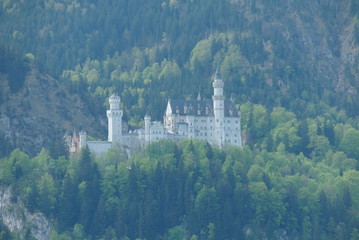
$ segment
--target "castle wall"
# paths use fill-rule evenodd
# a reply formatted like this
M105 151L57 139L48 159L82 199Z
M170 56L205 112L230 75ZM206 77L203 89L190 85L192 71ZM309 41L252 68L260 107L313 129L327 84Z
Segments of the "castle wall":
M91 152L95 153L96 155L100 157L104 157L107 151L112 147L112 143L111 142L99 141L87 141L87 145Z
M238 146L242 146L241 137L240 119L237 117L226 117L224 120L224 144L229 144Z

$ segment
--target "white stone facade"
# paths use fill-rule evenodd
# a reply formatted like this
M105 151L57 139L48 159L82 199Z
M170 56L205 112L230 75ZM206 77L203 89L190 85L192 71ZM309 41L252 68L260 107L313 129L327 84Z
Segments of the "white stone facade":
M214 93L212 100L202 100L198 97L197 100L168 100L167 107L164 118L164 128L170 133L181 136L184 138L190 138L203 140L208 142L213 145L221 147L227 144L239 146L242 146L241 130L240 117L240 113L231 100L226 100L223 94L224 83L217 72L213 83Z
M224 84L217 71L215 77L213 84L214 92L212 100L201 100L199 96L196 100L168 100L167 106L164 117L164 123L157 122L151 122L151 118L148 114L144 117L145 127L131 132L123 132L122 123L123 110L119 108L121 102L120 97L114 94L109 98L110 108L107 112L108 124L108 141L87 141L86 132L81 131L79 135L79 142L76 144L77 136L73 136L69 149L74 152L87 145L92 152L99 156L103 156L108 150L116 144L123 147L129 155L133 150L145 146L151 142L157 141L161 139L169 139L177 141L184 139L197 139L206 141L213 145L221 147L228 145L242 146L241 130L240 113L232 101L224 98L223 91Z

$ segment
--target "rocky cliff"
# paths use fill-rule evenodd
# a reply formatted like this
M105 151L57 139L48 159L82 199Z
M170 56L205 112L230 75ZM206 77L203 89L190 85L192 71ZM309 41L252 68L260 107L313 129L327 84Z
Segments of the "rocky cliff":
M89 112L87 107L78 95L70 95L66 88L58 83L55 79L48 75L42 73L33 66L25 78L23 87L15 93L10 90L7 77L6 75L0 75L0 95L2 99L0 106L0 134L2 134L10 141L13 146L17 147L31 155L37 154L43 146L47 147L50 142L60 141L65 133L84 128L89 131L92 136L99 136L104 131L100 124Z
M30 213L19 200L15 203L11 201L12 197L10 188L0 188L0 217L3 221L4 224L8 227L10 231L18 233L22 239L30 230L32 236L39 240L48 240L50 235L51 229L50 224L43 214L39 213Z

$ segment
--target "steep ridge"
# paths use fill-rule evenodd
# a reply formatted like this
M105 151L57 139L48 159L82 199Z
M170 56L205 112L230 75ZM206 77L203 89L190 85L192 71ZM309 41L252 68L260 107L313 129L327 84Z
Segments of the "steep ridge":
M17 93L12 93L7 84L7 76L3 75L0 76L1 94L4 103L0 105L0 132L10 141L12 145L17 147L31 155L37 154L43 146L48 147L51 142L59 142L65 133L82 128L90 129L90 134L94 136L99 136L102 130L99 122L96 122L95 118L90 114L86 106L78 95L70 95L66 88L58 83L55 79L48 75L41 73L39 70L32 66L25 79L24 86Z

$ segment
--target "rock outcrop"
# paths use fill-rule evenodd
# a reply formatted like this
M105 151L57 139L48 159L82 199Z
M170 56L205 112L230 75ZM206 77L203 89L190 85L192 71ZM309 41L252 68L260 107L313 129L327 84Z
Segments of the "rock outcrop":
M0 188L0 216L2 219L4 224L8 227L10 231L18 233L20 237L24 237L29 230L32 236L39 240L48 240L50 235L51 229L50 224L43 214L39 213L30 213L25 207L21 201L19 200L14 203L11 201L12 197L10 188Z
M58 81L48 75L42 73L37 69L32 67L27 75L23 86L19 92L12 93L6 81L6 75L0 75L0 94L3 99L3 104L0 104L0 134L8 139L12 145L31 155L35 155L40 151L42 147L47 147L49 142L60 141L66 132L71 132L80 128L91 129L91 136L97 136L101 133L106 131L104 127L102 130L100 122L95 120L94 116L89 113L88 106L82 102L81 98L77 95L71 95L64 86L58 83Z

